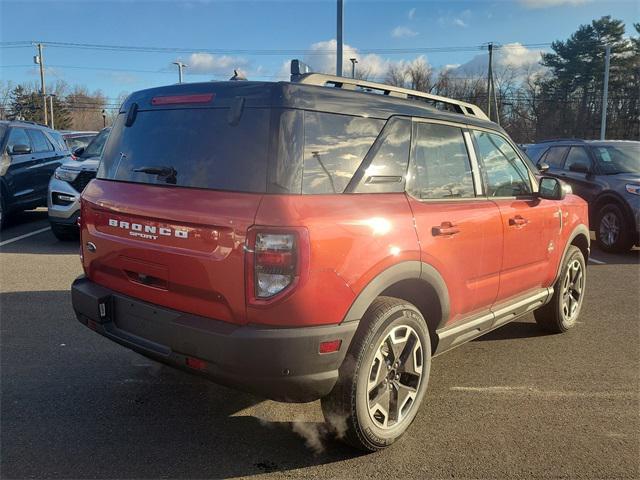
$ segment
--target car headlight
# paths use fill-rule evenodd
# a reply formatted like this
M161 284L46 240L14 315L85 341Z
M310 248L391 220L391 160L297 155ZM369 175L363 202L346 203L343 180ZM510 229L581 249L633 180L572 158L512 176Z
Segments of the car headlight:
M56 179L68 182L72 182L76 179L80 172L79 170L73 170L60 167L55 170L54 175Z
M640 185L638 184L626 184L626 186L625 187L627 192L632 194L639 195L640 195Z

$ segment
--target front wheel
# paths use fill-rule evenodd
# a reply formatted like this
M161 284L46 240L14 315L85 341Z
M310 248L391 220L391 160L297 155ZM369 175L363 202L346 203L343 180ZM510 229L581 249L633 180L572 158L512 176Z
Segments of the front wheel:
M431 350L429 334L424 318L416 307L399 299L388 297L378 297L371 306L363 318L339 373L339 380L331 393L320 401L326 421L332 425L342 425L345 431L343 439L356 448L367 451L379 450L395 442L407 429L414 419L422 400L427 386L431 360Z
M596 238L601 249L608 252L624 252L629 250L633 245L633 241L631 235L631 229L621 208L617 205L612 203L606 205L599 211L596 232Z
M535 320L543 329L553 333L563 333L574 326L580 313L583 304L586 282L586 266L584 257L580 249L572 245L568 250L560 275L554 287L554 293L550 302L534 312Z

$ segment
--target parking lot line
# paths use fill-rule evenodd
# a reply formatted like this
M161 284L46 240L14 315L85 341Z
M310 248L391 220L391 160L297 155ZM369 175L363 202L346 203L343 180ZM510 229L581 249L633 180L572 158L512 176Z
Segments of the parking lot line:
M589 261L594 263L597 264L602 265L606 264L606 262L590 257L589 260Z
M35 235L39 234L48 230L50 230L50 227L47 227L25 234L0 242L0 247L32 236Z

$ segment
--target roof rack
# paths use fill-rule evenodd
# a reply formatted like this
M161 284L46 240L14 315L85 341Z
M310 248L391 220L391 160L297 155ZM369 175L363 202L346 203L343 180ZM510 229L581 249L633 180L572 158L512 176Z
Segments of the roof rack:
M291 63L291 81L309 85L326 86L348 90L375 93L387 96L444 105L457 113L485 120L489 120L485 113L476 105L453 99L423 92L369 81L316 73L310 73L310 67L294 59Z

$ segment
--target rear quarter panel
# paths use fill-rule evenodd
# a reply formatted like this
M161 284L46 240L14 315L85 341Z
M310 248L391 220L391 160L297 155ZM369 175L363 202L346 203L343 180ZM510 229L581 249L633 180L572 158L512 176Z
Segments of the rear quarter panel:
M248 322L284 326L304 326L340 323L354 300L367 284L388 267L407 260L420 260L419 246L411 212L405 194L343 194L339 195L306 195L294 196L268 195L264 197L256 217L256 225L274 227L304 227L308 230L310 246L309 273L307 277L292 294L266 306L247 306Z

